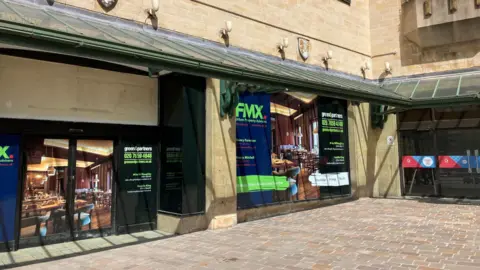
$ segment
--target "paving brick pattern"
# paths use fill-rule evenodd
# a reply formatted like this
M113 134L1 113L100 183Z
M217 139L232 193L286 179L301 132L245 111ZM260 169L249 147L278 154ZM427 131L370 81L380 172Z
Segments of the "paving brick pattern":
M477 237L480 230L480 206L474 205L445 204L407 200L373 199L362 199L353 202L241 224L226 230L206 231L65 259L51 261L25 267L25 269L199 269L366 269L480 269L480 244Z

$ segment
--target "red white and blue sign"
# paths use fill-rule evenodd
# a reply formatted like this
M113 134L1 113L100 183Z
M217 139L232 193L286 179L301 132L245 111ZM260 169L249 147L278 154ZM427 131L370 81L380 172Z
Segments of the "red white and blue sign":
M403 156L402 161L402 167L405 168L435 168L436 166L436 160L434 156Z
M439 156L439 167L442 168L466 168L464 169L472 168L477 166L477 159L479 159L475 156Z

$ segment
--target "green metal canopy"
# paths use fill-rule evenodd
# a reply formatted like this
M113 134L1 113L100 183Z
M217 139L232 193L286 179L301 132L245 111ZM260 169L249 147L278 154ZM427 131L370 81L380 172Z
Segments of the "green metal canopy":
M386 90L400 95L411 100L411 108L454 107L452 106L463 105L480 104L480 71L475 72L470 72L432 77L413 78L395 82L391 82L382 86Z
M326 71L271 57L263 56L233 48L226 48L208 41L187 37L174 33L154 30L146 26L72 8L56 3L52 6L38 3L34 0L14 1L0 0L0 42L8 44L65 54L157 69L162 69L185 73L277 88L281 87L296 91L304 91L326 96L403 107L410 106L409 97L380 87L375 83L357 80Z

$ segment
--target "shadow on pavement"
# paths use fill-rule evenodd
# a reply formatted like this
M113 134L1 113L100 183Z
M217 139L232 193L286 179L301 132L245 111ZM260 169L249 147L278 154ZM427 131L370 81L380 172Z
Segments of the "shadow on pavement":
M162 240L178 236L173 234L174 235L163 234L159 232L153 231L153 233L156 233L160 236L151 238L143 236L136 236L132 234L121 235L124 236L129 236L134 238L137 240L132 242L124 243L115 243L110 240L109 237L105 237L89 239L78 241L66 242L61 244L71 244L82 251L76 252L72 252L71 254L53 255L51 253L45 246L30 248L32 249L40 249L49 257L38 259L33 259L29 261L15 262L15 258L17 254L21 257L23 256L17 253L24 252L30 254L28 251L29 248L21 249L18 251L8 252L8 256L10 260L10 264L7 264L0 266L0 269L5 269L26 266L58 260L91 254L99 252L111 250L129 246ZM112 246L94 248L89 250L84 248L79 242L83 242L91 240L97 240L102 239L110 244ZM152 234L152 231L148 232Z

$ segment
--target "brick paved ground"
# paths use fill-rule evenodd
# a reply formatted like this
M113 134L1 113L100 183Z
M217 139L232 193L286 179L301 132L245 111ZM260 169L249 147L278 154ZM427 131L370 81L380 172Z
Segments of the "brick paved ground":
M241 224L229 230L206 231L75 257L28 266L24 269L201 269L377 269L480 269L480 247L478 239L480 206L430 203L406 200L363 199L353 202Z

